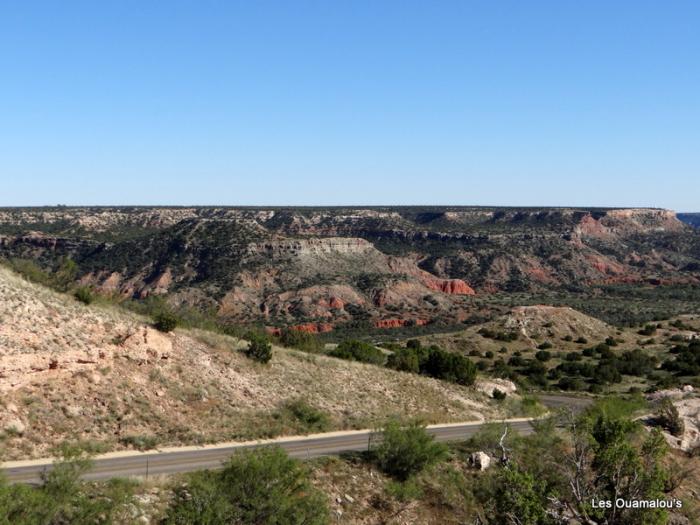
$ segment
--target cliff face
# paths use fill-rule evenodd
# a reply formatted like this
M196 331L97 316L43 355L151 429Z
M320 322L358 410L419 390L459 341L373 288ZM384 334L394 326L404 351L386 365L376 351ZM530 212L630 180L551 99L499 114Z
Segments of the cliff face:
M47 267L55 267L60 257L71 256L80 266L79 280L106 293L139 298L162 294L174 302L215 310L223 317L237 321L261 321L275 325L324 326L360 319L388 327L446 318L463 319L473 306L471 296L496 292L543 291L572 286L589 287L614 283L700 283L700 233L678 219L672 211L655 209L398 208L300 208L239 209L229 208L104 208L0 209L0 256L30 258Z

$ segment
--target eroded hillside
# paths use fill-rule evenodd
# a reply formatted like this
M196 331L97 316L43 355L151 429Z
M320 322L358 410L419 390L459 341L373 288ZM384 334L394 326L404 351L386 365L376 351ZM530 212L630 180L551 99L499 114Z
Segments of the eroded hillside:
M481 419L494 413L485 396L474 390L411 374L277 348L269 365L255 364L236 350L247 343L229 337L200 331L157 332L141 319L111 306L85 306L69 297L30 283L0 267L0 443L5 459L46 456L52 447L67 439L88 442L99 449L107 449L221 441L309 431L289 407L301 401L329 416L328 428L369 427L391 413L423 417L432 421Z
M480 311L474 297L489 297L494 294L567 292L577 294L609 286L653 287L678 286L696 290L700 285L700 232L680 221L672 211L653 209L590 209L398 208L334 208L270 209L194 208L70 208L0 210L0 256L31 259L48 268L55 268L62 256L78 262L80 282L117 297L143 298L152 295L166 295L171 303L206 310L232 322L262 322L271 326L298 325L309 331L325 331L352 322L378 327L412 326L437 322L460 322Z

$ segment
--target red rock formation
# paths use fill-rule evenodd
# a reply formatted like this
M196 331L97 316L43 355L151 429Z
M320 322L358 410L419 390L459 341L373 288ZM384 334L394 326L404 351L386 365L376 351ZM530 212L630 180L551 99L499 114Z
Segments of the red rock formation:
M378 328L396 328L408 326L423 326L428 324L428 320L422 319L382 319L374 322L374 326Z
M475 295L476 292L464 281L459 279L444 279L434 278L425 278L424 281L425 286L431 289L452 295Z
M329 307L332 309L343 309L344 307L344 302L339 298L335 297L331 297L329 303Z
M303 332L315 334L329 332L333 330L333 326L329 323L307 323L305 324L293 326L289 329Z
M333 330L333 325L329 323L305 323L307 324L296 325L289 327L289 330L299 331L314 334L325 333ZM268 335L275 336L281 336L283 328L266 326L265 331Z

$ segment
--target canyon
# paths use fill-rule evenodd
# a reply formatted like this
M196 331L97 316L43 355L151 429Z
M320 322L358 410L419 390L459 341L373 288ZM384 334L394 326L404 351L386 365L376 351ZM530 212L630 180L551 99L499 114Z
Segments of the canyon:
M479 311L479 300L500 294L565 292L576 293L614 285L642 287L673 285L688 286L700 285L700 233L671 211L659 209L425 207L327 208L218 208L135 207L77 208L56 207L0 209L0 258L29 259L50 272L68 258L77 264L76 282L119 300L164 297L172 306L210 312L230 323L263 323L271 329L293 326L312 332L324 332L338 325L361 322L376 327L418 326L440 321L461 322Z

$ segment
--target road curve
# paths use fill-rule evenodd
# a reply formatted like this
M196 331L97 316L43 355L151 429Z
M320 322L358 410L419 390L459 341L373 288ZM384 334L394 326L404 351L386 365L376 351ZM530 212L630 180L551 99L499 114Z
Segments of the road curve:
M378 439L378 435L370 430L351 431L290 437L251 442L222 444L197 447L183 447L144 452L116 452L95 457L90 471L83 476L87 480L103 480L118 477L144 477L187 472L204 469L218 468L235 452L244 449L272 445L279 445L293 458L306 459L346 452L367 450L373 440ZM0 466L7 480L12 483L40 483L42 473L51 469L52 459L21 461L4 463ZM438 442L463 440L475 434L484 426L484 422L461 423L429 426L428 431ZM512 429L523 435L532 432L531 419L520 419L505 420Z

